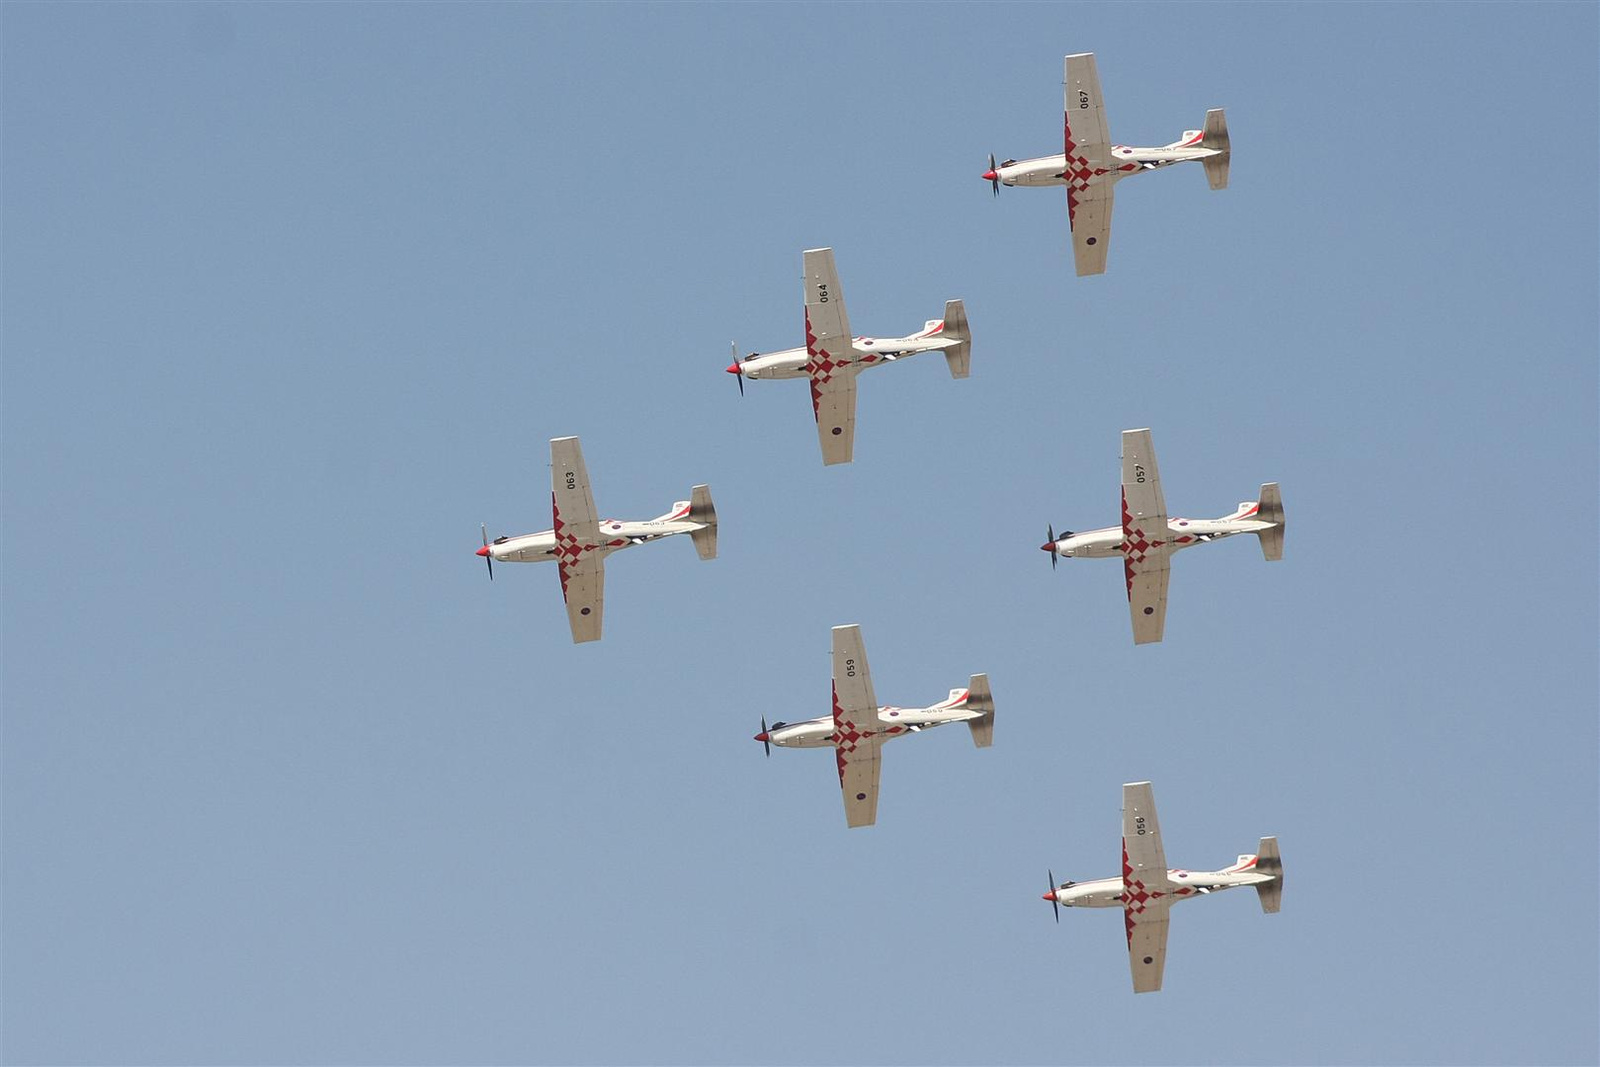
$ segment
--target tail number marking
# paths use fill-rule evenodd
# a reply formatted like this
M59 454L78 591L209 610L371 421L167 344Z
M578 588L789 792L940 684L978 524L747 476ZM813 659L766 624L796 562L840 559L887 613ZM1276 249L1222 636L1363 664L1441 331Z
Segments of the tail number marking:
M829 303L830 296L826 284L818 283L818 290L819 296L818 303Z
M571 471L564 472L565 483L565 487L570 490L575 489L576 485L575 472Z
M1136 830L1136 835L1146 835L1145 819L1139 816L1135 816L1134 822Z
M856 677L857 673L854 660L847 658L845 661L845 672L847 677Z
M1133 469L1136 483L1141 484L1145 483L1147 479L1145 468L1141 465L1135 464Z
M1078 94L1079 103L1078 105L1080 109L1089 109L1089 96L1086 91L1079 89Z

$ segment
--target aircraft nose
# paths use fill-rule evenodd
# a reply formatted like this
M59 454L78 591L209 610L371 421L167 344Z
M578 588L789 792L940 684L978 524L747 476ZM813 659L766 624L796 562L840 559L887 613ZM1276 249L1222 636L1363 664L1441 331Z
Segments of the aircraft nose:
M996 171L991 169L992 170L987 171L982 175L982 179L988 181L996 181L998 176Z
M738 375L741 374L741 370L740 365L736 362L732 363L725 369L727 373Z
M475 551L475 555L482 557L486 557L490 555L490 550L488 546L484 546Z
M1055 550L1056 542L1048 542L1040 546L1041 550L1048 552Z
M768 731L764 731L754 736L754 740L764 743L770 742L770 737Z
M1048 901L1054 901L1056 898L1055 892L1051 892L1042 895L1041 899Z

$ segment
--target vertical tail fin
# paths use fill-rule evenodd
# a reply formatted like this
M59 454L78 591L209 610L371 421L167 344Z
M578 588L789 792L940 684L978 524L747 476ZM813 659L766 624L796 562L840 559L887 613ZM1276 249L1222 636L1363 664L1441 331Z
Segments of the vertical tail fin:
M970 677L966 705L969 709L981 712L981 717L967 721L976 748L989 747L992 743L994 716L994 704L987 674L977 674Z
M970 371L970 331L963 300L958 299L946 301L943 336L957 340L959 344L944 351L952 378L968 378Z
M1276 837L1261 837L1255 870L1259 873L1273 876L1271 881L1260 883L1255 885L1264 913L1277 913L1280 909L1283 880L1283 868Z
M1272 527L1257 532L1265 559L1269 561L1282 560L1285 526L1285 516L1278 483L1266 483L1261 486L1258 510L1256 516L1259 520L1274 523Z
M688 516L688 521L701 524L701 528L690 533L691 537L699 556L703 560L715 559L717 552L717 515L707 485L697 485L692 488Z
M1206 114L1200 147L1217 151L1218 155L1208 157L1202 160L1210 187L1214 190L1224 189L1228 186L1231 146L1223 109L1210 109Z

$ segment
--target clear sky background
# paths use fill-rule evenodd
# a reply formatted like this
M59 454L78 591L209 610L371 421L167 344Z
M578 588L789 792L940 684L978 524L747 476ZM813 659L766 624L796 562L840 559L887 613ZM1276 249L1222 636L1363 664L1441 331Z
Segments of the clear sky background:
M1597 1049L1597 9L1594 4L942 6L8 5L3 28L4 423L3 1058L10 1063L492 1063L1595 1062ZM1062 192L985 187L985 159L1059 151L1062 55L1096 51L1115 141L1163 145L1225 105L1235 148L1230 189L1213 194L1195 165L1119 185L1108 274L1075 278ZM823 468L802 382L754 383L738 398L727 352L800 344L800 250L833 245L856 331L899 335L965 297L975 337L969 381L929 355L863 377L854 465ZM1135 649L1114 561L1046 562L1043 532L1116 521L1119 430L1151 425L1172 513L1217 516L1277 479L1289 517L1283 563L1240 538L1177 558L1164 644ZM486 581L477 536L548 528L548 438L580 434L602 512L645 519L709 481L722 519L720 559L703 564L680 538L611 561L604 641L572 645L553 567L505 565ZM1153 779L1171 863L1212 869L1278 834L1287 871L1281 915L1241 891L1177 909L1162 993L1134 997L1117 913L1074 910L1052 924L1044 882L1117 873L1121 782ZM880 700L926 704L987 670L999 705L993 749L952 727L887 749L877 827L848 832L828 753L760 750L757 720L826 714L831 625L861 623Z

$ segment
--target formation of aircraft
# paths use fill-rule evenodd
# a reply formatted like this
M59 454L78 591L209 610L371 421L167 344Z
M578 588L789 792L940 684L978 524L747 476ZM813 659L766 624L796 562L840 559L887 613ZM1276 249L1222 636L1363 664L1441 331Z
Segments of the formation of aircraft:
M737 344L729 367L743 396L745 380L807 378L824 465L852 461L858 374L927 351L942 351L952 378L970 375L971 333L963 301L946 300L944 316L903 337L852 336L831 247L803 252L804 347L739 356ZM997 196L1000 186L1065 186L1077 275L1101 274L1106 269L1114 185L1127 176L1188 161L1201 161L1212 189L1227 187L1231 149L1223 110L1208 110L1203 127L1157 149L1111 143L1093 53L1064 57L1064 153L998 165L991 154L986 178ZM1135 644L1162 641L1171 557L1178 550L1244 533L1257 534L1266 560L1282 559L1285 519L1278 483L1263 484L1258 498L1219 518L1195 520L1168 517L1149 428L1123 431L1121 525L1080 533L1047 531L1052 570L1061 557L1122 558ZM556 562L574 643L598 641L602 635L605 558L615 552L678 534L688 534L702 560L717 555L717 516L706 484L653 520L598 519L578 437L551 439L552 530L490 540L485 525L480 550L492 579L495 562ZM937 704L912 708L878 705L859 626L832 629L832 714L796 722L762 722L755 739L765 747L833 749L848 828L876 823L882 748L888 741L951 723L965 723L977 748L992 745L995 706L987 674L977 674ZM1283 873L1276 837L1262 837L1258 851L1218 871L1167 869L1150 782L1123 786L1123 860L1121 877L1057 884L1052 871L1048 899L1060 923L1060 907L1122 908L1134 991L1161 989L1170 909L1174 901L1252 885L1265 912L1279 911Z
M579 441L577 436L551 439L552 529L537 533L488 539L486 527L482 529L483 545L476 554L485 558L492 580L494 563L556 561L574 643L597 641L602 637L605 557L622 550L678 534L689 534L701 559L714 559L717 551L717 517L707 485L692 486L690 500L676 502L670 511L652 520L630 521L598 518Z
M1231 149L1223 108L1208 110L1201 130L1187 130L1178 140L1162 147L1133 147L1111 143L1093 52L1064 57L1064 153L1020 161L1011 159L997 165L992 154L984 177L997 195L1000 186L1065 186L1077 276L1093 275L1105 272L1115 184L1126 177L1188 161L1202 161L1210 187L1216 191L1227 187Z
M1284 874L1276 837L1261 837L1257 855L1240 855L1234 864L1217 871L1191 871L1167 868L1150 781L1124 784L1122 814L1123 855L1121 876L1082 882L1066 881L1058 885L1050 872L1050 889L1042 898L1052 903L1059 924L1061 907L1122 908L1133 984L1135 993L1158 991L1161 987L1165 959L1170 908L1174 902L1242 886L1255 886L1264 913L1279 912Z
M970 333L962 300L947 300L944 319L927 321L922 330L908 336L891 338L853 337L831 247L803 251L805 347L739 357L736 344L733 351L734 360L725 370L738 378L741 395L744 380L809 378L811 398L825 466L853 460L857 375L867 368L883 366L923 351L943 350L952 378L966 378L970 371Z
M1159 642L1163 635L1171 557L1176 551L1243 533L1256 533L1267 561L1282 559L1285 518L1278 483L1263 483L1258 501L1243 501L1233 513L1216 519L1168 518L1149 428L1122 431L1122 506L1121 525L1079 533L1064 531L1059 537L1050 524L1043 550L1050 553L1053 568L1059 557L1122 557L1135 644Z
M763 719L761 732L753 738L763 744L770 757L770 747L801 748L833 747L848 827L872 826L876 820L882 745L890 740L954 722L967 722L975 746L982 748L992 744L994 705L987 674L971 675L967 688L950 690L947 699L925 708L878 706L858 624L833 627L833 690L831 715L793 723L775 722L769 727Z

